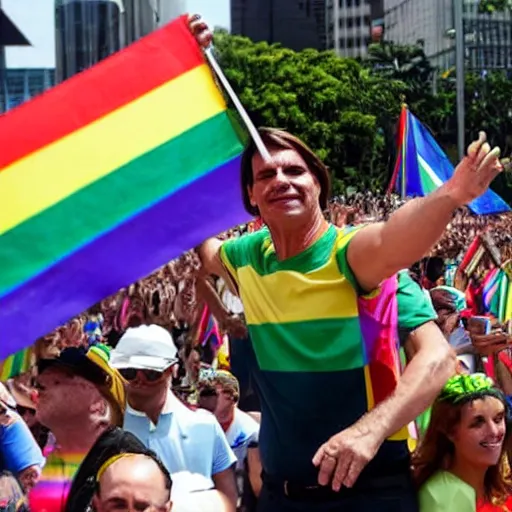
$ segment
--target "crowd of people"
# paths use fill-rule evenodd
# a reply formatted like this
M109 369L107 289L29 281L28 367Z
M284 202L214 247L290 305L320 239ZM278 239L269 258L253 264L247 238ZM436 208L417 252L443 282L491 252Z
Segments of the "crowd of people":
M0 510L44 512L118 511L181 512L269 512L380 511L385 512L502 511L512 509L512 477L509 466L512 381L510 353L512 306L509 215L491 219L499 231L487 233L488 220L470 215L463 206L484 192L503 167L497 148L491 148L483 133L469 147L452 178L429 196L407 201L361 194L329 201L329 170L303 142L283 130L263 128L257 131L269 154L264 156L252 140L242 157L241 174L244 207L258 220L212 239L138 283L105 300L37 342L21 358L24 367L4 362L3 369L15 369L0 387ZM191 17L190 28L201 46L209 46L212 35L199 17Z

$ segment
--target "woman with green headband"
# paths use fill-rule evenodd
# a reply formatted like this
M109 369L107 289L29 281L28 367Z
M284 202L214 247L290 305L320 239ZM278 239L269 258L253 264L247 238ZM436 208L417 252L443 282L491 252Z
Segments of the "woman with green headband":
M455 375L447 383L433 405L430 424L420 446L413 456L414 473L419 489L420 512L479 512L512 511L512 482L506 449L511 427L509 406L505 397L490 378L483 374Z

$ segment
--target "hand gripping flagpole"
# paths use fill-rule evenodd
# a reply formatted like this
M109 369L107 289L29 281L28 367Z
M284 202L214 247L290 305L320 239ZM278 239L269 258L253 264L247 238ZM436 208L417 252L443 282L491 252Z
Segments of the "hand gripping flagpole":
M203 51L212 69L215 73L223 87L229 96L247 128L260 154L265 161L269 161L271 159L270 154L257 130L229 82L213 54L213 47L211 45Z

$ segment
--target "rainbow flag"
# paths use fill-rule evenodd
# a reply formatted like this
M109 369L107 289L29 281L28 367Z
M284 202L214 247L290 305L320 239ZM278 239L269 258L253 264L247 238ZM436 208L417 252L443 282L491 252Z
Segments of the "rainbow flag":
M454 167L428 129L404 106L400 116L398 130L398 155L392 179L389 186L388 193L395 189L403 197L424 196L434 191L450 178L454 172ZM468 205L469 209L474 213L479 215L500 213L510 211L510 208L504 200L492 190L489 190Z
M208 344L215 350L222 346L223 341L217 321L210 312L209 308L206 304L203 309L198 327L196 338L196 343L204 347Z
M0 206L0 360L22 349L93 304L140 278L209 237L250 219L243 208L239 183L240 162L243 144L199 47L188 29L185 16L0 118Z
M33 349L30 347L17 352L11 355L2 361L0 361L0 382L4 382L12 378L14 378L30 370L32 362Z
M489 312L491 308L492 300L499 288L500 277L500 269L494 268L489 271L483 280L482 301L485 312Z

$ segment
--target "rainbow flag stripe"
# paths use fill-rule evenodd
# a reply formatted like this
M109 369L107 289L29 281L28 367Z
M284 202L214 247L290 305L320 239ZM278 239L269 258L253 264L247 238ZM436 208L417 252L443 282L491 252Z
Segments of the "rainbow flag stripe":
M0 359L21 349L101 299L147 274L205 239L231 226L249 220L242 204L239 183L239 166L243 145L201 51L188 29L185 16L28 103L0 118L0 203L2 207L0 224Z
M85 457L86 453L69 452L61 453L50 453L48 457L39 482L29 494L29 499L31 510L38 511L59 512L64 511L65 504L72 484L73 479Z
M33 352L32 348L27 348L11 355L4 360L0 362L0 382L4 382L9 379L14 378L30 370L32 361L32 356Z

